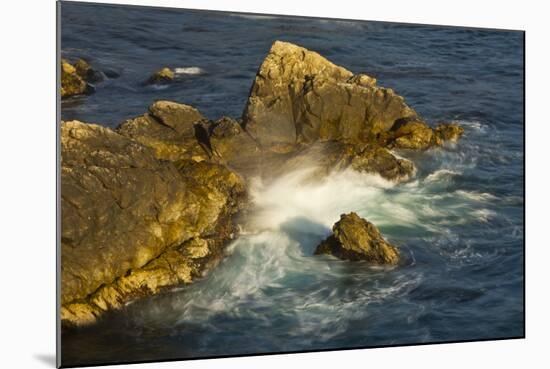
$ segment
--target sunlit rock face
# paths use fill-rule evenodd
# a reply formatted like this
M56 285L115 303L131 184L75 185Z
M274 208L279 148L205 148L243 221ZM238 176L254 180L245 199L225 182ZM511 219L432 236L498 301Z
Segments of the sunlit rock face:
M425 122L393 90L379 87L375 79L365 74L356 74L335 65L318 54L293 44L276 41L262 64L254 81L242 119L224 117L209 121L194 107L181 103L161 100L153 103L145 114L121 123L116 130L76 121L63 122L61 126L61 187L62 229L61 316L65 325L80 325L92 323L105 311L119 308L136 298L157 293L167 288L193 282L223 258L223 249L238 233L237 216L248 204L248 184L258 177L269 182L293 172L309 169L297 185L322 181L328 176L348 172L373 174L384 183L405 181L416 175L412 161L400 158L393 150L423 150L458 140L464 129L454 124L441 124L434 129ZM343 216L333 227L334 233L317 247L316 254L330 254L345 260L365 260L378 264L398 264L399 252L384 239L373 224L351 213ZM65 91L79 91L85 78L90 77L89 66L79 62L75 67L65 62Z
M138 296L157 292L164 287L189 282L200 274L208 265L221 256L221 248L236 232L231 216L242 206L245 188L241 177L220 164L180 160L176 163L158 159L150 148L101 126L73 121L61 124L62 164L61 168L62 246L61 297L63 321L79 325L91 322L105 310L118 307Z
M82 68L77 69L75 66L71 65L68 61L63 59L61 62L61 97L64 98L75 95L84 94L87 89L87 84L84 76L82 72Z
M311 142L318 140L335 140L353 142L364 142L380 132L389 130L397 119L416 116L416 112L406 105L403 99L392 90L376 86L376 79L365 75L355 75L347 69L337 66L318 54L293 44L278 41L273 44L256 77L243 116L243 121L246 128L262 147L282 151L289 150L298 143Z
M386 241L382 236L376 226L364 219L359 217L356 213L352 212L348 214L342 214L339 221L334 224L333 229L333 234L316 247L315 254L330 254L344 260L363 260L378 264L397 264L399 260L399 253L396 248Z
M209 158L209 154L196 138L202 127L200 123L206 119L197 109L188 105L167 101L157 101L149 107L148 112L138 117L125 121L117 128L117 132L142 144L153 149L155 156L159 159L175 161L173 160L187 159L197 161L202 161Z

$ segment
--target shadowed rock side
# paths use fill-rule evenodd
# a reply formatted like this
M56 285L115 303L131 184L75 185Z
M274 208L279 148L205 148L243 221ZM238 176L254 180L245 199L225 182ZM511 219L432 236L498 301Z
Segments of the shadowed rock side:
M73 121L63 123L61 127L62 158L61 177L62 234L61 315L63 322L79 325L93 322L103 311L119 307L136 297L157 292L164 287L190 282L221 257L223 245L234 236L236 231L231 217L244 205L245 187L241 178L223 166L214 163L178 162L159 161L152 150L107 128Z
M352 212L348 214L342 214L339 221L334 224L333 229L333 234L316 247L315 255L326 254L330 254L344 260L363 260L379 264L387 264L394 265L398 263L399 259L399 254L396 248L387 242L381 235L378 229L371 223L364 219L359 217L356 213Z

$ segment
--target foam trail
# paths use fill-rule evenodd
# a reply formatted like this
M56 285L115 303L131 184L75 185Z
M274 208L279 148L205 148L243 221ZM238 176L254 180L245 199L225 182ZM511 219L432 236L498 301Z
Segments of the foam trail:
M205 73L205 70L199 67L179 67L174 69L174 73L177 75L200 75Z

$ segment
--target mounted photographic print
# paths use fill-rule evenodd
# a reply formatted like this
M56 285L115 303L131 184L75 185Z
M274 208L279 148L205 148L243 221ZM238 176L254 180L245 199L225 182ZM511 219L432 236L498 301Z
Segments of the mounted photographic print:
M59 41L59 113L58 358L62 367L503 339L524 338L524 32L516 31L163 8L63 2L58 3Z

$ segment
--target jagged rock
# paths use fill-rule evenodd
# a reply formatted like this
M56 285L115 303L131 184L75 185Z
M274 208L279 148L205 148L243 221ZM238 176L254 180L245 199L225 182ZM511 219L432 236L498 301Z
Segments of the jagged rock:
M392 146L396 148L409 149L424 150L436 144L433 129L423 122L416 120L412 120L401 124L398 122L392 129L393 139Z
M157 292L161 289L181 283L188 283L221 258L223 246L237 231L232 218L243 206L245 195L244 181L239 176L225 167L214 163L186 161L173 162L158 160L151 149L104 127L74 121L61 123L62 161L61 165L62 223L61 314L64 324L80 325L92 322L104 311L122 306L127 302L137 297Z
M157 101L149 107L149 112L139 117L125 121L117 128L117 132L124 136L131 138L153 149L157 158L167 160L176 160L189 159L200 161L208 159L211 154L211 148L209 143L207 129L200 123L206 120L199 111L191 106L168 101Z
M318 157L314 163L320 168L318 173L321 177L327 175L332 171L338 171L350 168L356 171L372 174L377 174L387 180L398 182L407 180L414 174L415 170L414 164L409 160L398 158L385 148L376 146L371 146L363 147L331 141L324 143L316 143L309 149L296 154L296 157ZM292 165L295 160L285 160ZM295 164L296 167L305 166L302 164Z
M333 234L318 245L315 251L315 255L324 254L330 254L344 260L364 260L378 264L397 264L399 260L399 253L397 249L386 241L381 235L378 229L371 223L364 219L359 217L356 213L352 212L348 214L342 214L339 221L334 224L333 229Z
M379 175L388 180L399 182L408 179L414 174L415 168L413 163L408 160L395 157L391 152L384 148L378 147L373 148L368 148L353 156L351 160L351 166L354 170L362 172L379 174Z
M388 147L403 149L425 150L435 146L441 146L444 141L457 141L464 131L463 128L455 124L440 124L434 130L424 122L414 119L397 121L390 131L385 133L384 139Z
M247 132L243 130L238 121L228 117L223 117L218 120L211 123L209 131L210 133L209 139L213 152L218 160L229 165L242 173L253 173L257 171L262 160L262 153L256 142Z
M318 140L338 140L344 142L367 142L381 132L389 130L398 119L416 117L416 112L405 104L402 97L395 94L393 90L377 87L375 79L366 75L354 75L349 71L332 63L316 53L290 43L276 41L261 66L255 79L243 116L244 127L258 142L262 148L282 152L292 151L298 143L312 143Z
M66 60L62 58L61 63L61 97L64 98L75 95L83 94L87 92L88 86L85 79L83 79L81 75L77 73L77 69Z
M456 142L461 137L464 132L464 129L456 124L450 123L442 123L437 126L434 131L436 137L443 141L447 141Z
M166 67L165 67L152 74L151 77L146 81L150 84L160 84L172 82L174 79L175 74L174 73L170 68Z

